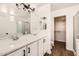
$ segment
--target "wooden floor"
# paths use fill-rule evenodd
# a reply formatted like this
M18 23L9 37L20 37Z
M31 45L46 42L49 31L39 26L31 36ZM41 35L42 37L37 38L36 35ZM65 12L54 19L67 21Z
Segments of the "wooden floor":
M51 56L74 56L73 52L71 51L66 50L66 44L63 42L61 42L55 41L55 44L52 50L52 52Z
M55 41L55 43L54 47L52 47L51 53L52 51L51 55L48 56L74 56L73 52L71 51L66 50L65 46L66 48L66 46L64 42L61 42ZM46 56L49 54L45 55Z

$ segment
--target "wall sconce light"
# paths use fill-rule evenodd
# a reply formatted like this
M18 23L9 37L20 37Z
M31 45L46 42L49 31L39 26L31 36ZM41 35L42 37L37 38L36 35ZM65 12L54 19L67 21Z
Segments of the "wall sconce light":
M43 16L45 17L42 17L43 20L47 19L47 17Z
M47 17L43 16L45 17L41 17L42 20L40 22L41 29L46 30L47 29L47 25L46 21Z

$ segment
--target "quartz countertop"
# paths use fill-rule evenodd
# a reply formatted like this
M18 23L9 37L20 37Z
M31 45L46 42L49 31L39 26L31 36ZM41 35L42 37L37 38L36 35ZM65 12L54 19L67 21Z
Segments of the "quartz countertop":
M21 36L18 40L13 40L9 38L1 40L0 41L0 56L2 56L16 50L17 49L18 49L29 44L42 38L43 37L47 36L47 32L48 31L44 30L42 31L41 31L37 34L36 35L32 34L25 35Z

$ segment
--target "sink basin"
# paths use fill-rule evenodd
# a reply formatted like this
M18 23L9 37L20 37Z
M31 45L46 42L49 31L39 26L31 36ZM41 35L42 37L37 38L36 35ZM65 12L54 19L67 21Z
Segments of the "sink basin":
M0 35L0 40L7 39L9 38L9 35Z

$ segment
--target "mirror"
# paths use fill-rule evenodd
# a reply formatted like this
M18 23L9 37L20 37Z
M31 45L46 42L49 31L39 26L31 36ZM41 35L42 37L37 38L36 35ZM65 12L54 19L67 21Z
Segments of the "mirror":
M6 37L5 36L7 32L7 35L12 35L12 37L17 36L15 35L19 36L27 34L36 34L40 32L40 30L46 30L47 28L47 22L46 24L45 20L41 19L41 17L37 14L35 13L37 12L30 13L29 15L28 11L24 11L23 9L19 9L17 8L15 3L13 3L9 4L11 3L6 4L8 3L4 4L6 3L2 4L4 3L0 4L0 9L1 7L0 14L0 37L4 37L2 36ZM43 21L41 24L40 21ZM46 19L45 16L44 19ZM5 35L3 35L4 33Z
M29 18L31 17L31 14L28 13L27 11L26 12L22 10L18 10L15 3L12 3L10 4L10 3L7 4L7 3L4 4L4 3L0 4L0 8L2 9L0 10L0 39L1 37L6 37L8 35L12 36L12 35L18 35L19 36L19 35L30 34L30 22L29 21L31 20ZM7 34L6 34L7 33ZM6 35L6 36L5 36Z
M30 28L30 22L26 21L18 21L17 24L17 33L28 34L30 34L31 33Z

